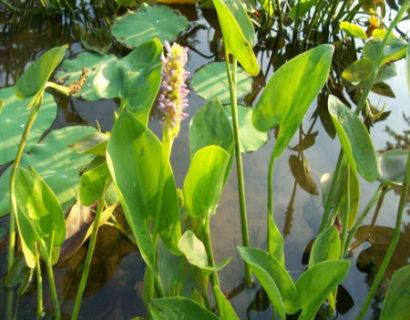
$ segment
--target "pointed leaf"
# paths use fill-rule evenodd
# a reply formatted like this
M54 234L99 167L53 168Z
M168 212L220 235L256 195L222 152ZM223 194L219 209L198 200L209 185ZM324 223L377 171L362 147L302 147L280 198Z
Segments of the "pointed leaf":
M247 13L245 7L244 9L243 1L237 0L225 0L224 2L225 4L233 15L248 42L253 47L255 43L255 33L252 22Z
M309 268L318 263L323 261L338 260L340 255L341 245L339 234L336 227L337 226L333 226L319 234L313 244L309 259Z

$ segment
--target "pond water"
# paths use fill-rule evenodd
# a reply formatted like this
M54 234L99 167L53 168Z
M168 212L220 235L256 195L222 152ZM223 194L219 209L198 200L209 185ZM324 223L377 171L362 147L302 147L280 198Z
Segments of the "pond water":
M309 165L311 176L319 191L318 195L308 193L299 186L289 167L289 157L299 153L288 148L275 163L274 186L274 204L275 220L285 239L286 266L294 280L307 268L303 258L306 247L317 233L323 211L320 189L320 176L335 169L340 146L337 138L331 138L325 129L319 116L321 105L314 101L302 125L304 133L315 133L314 145L302 152ZM79 319L127 319L137 316L145 317L146 311L142 299L142 287L144 263L136 249L113 228L103 227L98 237L95 255L80 312ZM66 58L71 58L84 51L75 28L70 28L72 22L61 15L46 16L40 11L27 17L11 18L0 3L0 88L12 86L27 65L47 49L65 43L71 44ZM227 257L233 257L228 266L220 272L221 288L232 296L232 303L241 319L271 319L272 315L267 298L258 287L242 290L243 266L235 247L241 244L241 237L235 168L233 168L216 213L211 220L211 231L216 263L220 262ZM397 210L399 195L391 191L385 198L374 228L367 229L374 241L365 241L354 249L350 258L352 265L339 293L337 319L355 319L375 274L377 264L382 258L390 240ZM270 139L259 151L247 153L243 155L250 241L253 247L266 248L266 200L268 162L275 140L272 133ZM402 148L409 148L409 96L406 85L404 60L398 63L401 74L387 82L393 90L396 97L390 98L371 93L370 98L372 104L379 107L386 103L386 111L392 111L386 120L375 123L370 129L376 151L385 150L389 142L393 145L399 142ZM193 74L197 69L213 61L220 61L223 54L220 43L220 31L213 28L217 25L215 12L202 10L194 6L185 5L174 7L189 19L190 26L176 41L190 48L187 69ZM56 95L59 109L53 128L77 124L99 125L103 131L110 131L113 124L113 113L118 107L118 100L106 100L93 102ZM285 60L297 54L297 47L302 48L302 40L292 43L285 39L273 53L270 45L275 39L257 44L258 57L263 75L254 80L252 91L244 99L248 105L254 101L264 83ZM65 298L62 302L62 314L68 317L71 312L78 282L81 275L81 262L85 255L86 250L83 246L70 260L56 268L56 279L59 296ZM188 119L183 122L181 132L174 144L171 159L178 187L182 187L189 164ZM408 206L402 226L401 239L382 286L386 288L393 272L410 261L410 212ZM18 319L32 319L35 311L36 301L36 291L32 287L27 294L19 298ZM361 180L361 210L379 185ZM384 292L380 291L374 299L366 319L378 319ZM192 116L206 102L191 89L188 113ZM0 241L0 277L6 273L6 241L3 237ZM161 122L158 113L153 112L149 125L157 135L161 135ZM0 315L5 311L5 292L0 290ZM51 310L47 284L45 280L45 304ZM118 45L113 47L112 52L122 54L126 51ZM297 133L289 146L296 146L300 141ZM7 227L7 216L0 219L0 224ZM371 213L363 225L370 226L372 218ZM404 138L398 142L398 135Z

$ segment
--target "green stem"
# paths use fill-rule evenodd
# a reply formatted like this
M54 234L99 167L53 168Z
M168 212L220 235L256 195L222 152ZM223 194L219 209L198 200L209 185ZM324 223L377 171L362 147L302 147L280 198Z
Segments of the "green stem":
M38 250L37 244L35 244L35 251L36 265L37 285L37 310L36 319L41 319L43 314L43 303L42 282L42 276L41 271L40 256Z
M349 221L350 209L350 171L349 164L346 169L346 195L345 212L344 212L342 224L343 228L342 232L341 241L340 259L343 259L345 247L346 245L346 239Z
M237 172L238 190L241 223L242 241L243 246L248 247L249 245L249 238L246 208L245 187L243 173L243 167L240 146L239 129L237 107L236 81L237 59L233 56L232 63L232 74L231 72L229 62L229 55L225 50L225 58L227 73L229 84L231 108L233 127L235 146L235 152ZM245 282L247 286L252 286L252 275L249 267L244 261L245 271Z
M56 289L55 284L54 276L51 261L46 261L46 267L49 280L49 284L54 310L55 320L60 320L61 316L59 305L59 303Z
M69 96L71 92L71 89L68 87L61 85L59 85L53 82L46 82L46 88L50 88L54 89L63 94Z
M209 262L210 267L215 268L215 262L213 252L211 239L210 232L210 215L205 216L204 230L204 234L205 246L208 257L208 264ZM219 278L216 270L213 270L211 274L211 278L212 284L214 287L215 285L219 287L220 285Z
M398 208L398 212L393 236L385 257L378 271L374 280L364 303L358 315L357 320L362 320L364 317L373 297L376 292L384 274L387 268L398 243L400 235L400 232L403 214L406 203L409 188L410 180L410 151L409 149L405 176L401 192L400 200Z
M93 223L93 227L89 245L86 256L84 264L84 269L82 275L77 293L71 318L71 320L77 319L81 303L82 297L86 284L91 264L91 262L96 242L98 233L99 222L101 215L103 207L103 200L98 200L97 212Z

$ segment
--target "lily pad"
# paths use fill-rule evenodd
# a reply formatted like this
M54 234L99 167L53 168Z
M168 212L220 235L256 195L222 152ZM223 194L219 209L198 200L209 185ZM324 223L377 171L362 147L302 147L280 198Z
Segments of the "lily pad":
M188 25L188 21L184 16L178 15L170 8L166 6L153 7L146 5L141 5L141 12L131 13L115 19L114 23L111 28L112 34L121 42L131 47L136 47L157 37L162 42L166 40L169 41L171 40Z
M36 145L31 149L30 154L23 154L20 166L23 167L33 166L34 168L51 188L57 196L62 207L63 211L69 208L74 202L78 191L78 187L80 179L79 171L87 165L93 157L92 155L83 155L73 152L68 146L80 138L97 131L94 127L75 126L72 126L52 131L42 142ZM9 212L9 183L11 168L10 166L0 178L0 191L2 195L0 202L0 216Z
M30 111L26 109L26 107L30 101L30 98L19 100L14 94L14 87L0 89L0 99L4 99L4 106L2 111L0 114L0 165L10 162L15 158L20 140L29 116ZM52 96L46 93L44 95L43 102L38 115L32 127L24 150L27 152L37 143L43 133L52 125L57 113L57 106Z
M216 62L207 65L194 73L192 81L192 85L198 94L203 98L209 100L217 97L223 103L230 103L229 83L226 71L226 66L225 62ZM239 99L246 95L252 89L252 80L242 68L238 68L237 77L237 98Z

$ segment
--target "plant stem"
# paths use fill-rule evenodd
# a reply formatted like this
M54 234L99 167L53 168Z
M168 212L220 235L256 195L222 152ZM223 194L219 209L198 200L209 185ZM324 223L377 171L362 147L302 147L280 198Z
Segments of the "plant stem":
M61 316L59 305L59 303L56 289L55 284L54 276L51 261L46 261L46 267L49 280L49 284L54 310L55 320L60 320Z
M36 265L37 285L37 310L36 319L40 319L42 318L43 310L43 303L42 282L42 277L41 270L40 257L37 244L35 244Z
M210 232L210 216L209 214L205 217L204 230L204 234L205 246L208 257L208 262L210 266L210 267L215 268L215 262L213 252L211 239ZM215 285L219 287L220 285L218 275L216 270L213 270L211 274L212 285L215 286Z
M350 169L349 165L347 165L346 176L346 197L345 210L342 223L343 227L341 239L340 259L343 259L345 247L346 245L346 239L349 222L350 208Z
M82 297L84 291L88 276L91 264L91 262L97 238L99 222L101 215L103 207L103 200L98 200L97 212L93 223L93 227L89 245L86 256L84 264L84 269L82 275L77 293L71 318L73 320L77 319L81 303Z
M15 7L9 3L5 0L0 0L0 4L1 3L5 6L7 7L14 12L21 13L21 10L19 8Z
M235 146L235 152L237 172L238 190L241 223L242 239L242 243L244 247L249 247L249 242L247 217L246 208L245 187L244 183L242 159L241 154L240 146L239 129L237 109L236 79L237 60L234 56L232 59L232 74L231 72L229 62L229 55L225 50L225 58L227 73L229 84L231 107L232 119L234 136ZM248 265L244 261L245 271L245 282L247 286L251 286L253 281L251 271Z
M398 212L393 237L386 254L380 267L378 271L364 303L358 315L357 320L362 320L364 317L367 310L385 272L398 243L400 235L400 232L403 214L406 203L409 188L410 180L410 150L409 150L404 180L401 192L400 200L398 208Z

